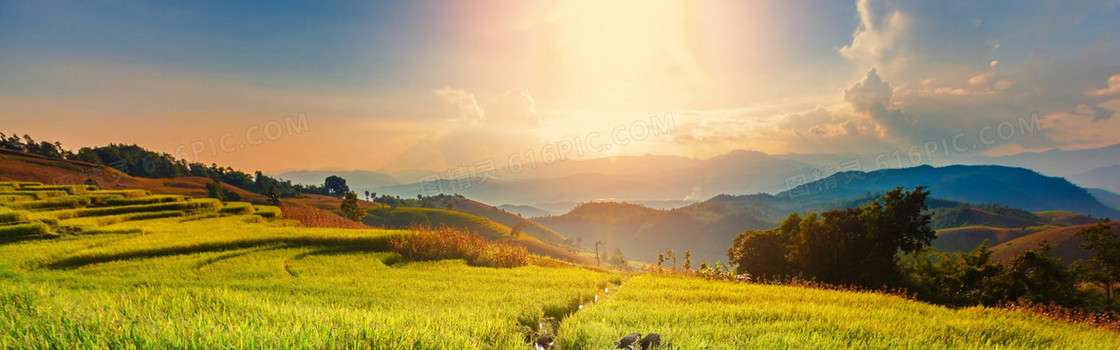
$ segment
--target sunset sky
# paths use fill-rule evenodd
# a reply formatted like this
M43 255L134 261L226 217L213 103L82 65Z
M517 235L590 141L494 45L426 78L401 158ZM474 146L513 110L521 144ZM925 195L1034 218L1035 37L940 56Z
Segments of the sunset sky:
M1120 143L1120 1L724 1L510 1L270 2L258 6L222 1L139 2L1 1L0 15L0 131L62 142L66 148L129 142L190 160L272 172L297 169L432 170L539 150L547 145L597 134L608 144L615 129L672 115L672 131L586 152L581 157L664 154L706 158L741 148L769 153L863 153L899 149L965 132L971 138L985 127L1037 114L1041 132L1013 137L972 152L997 155L1052 148L1079 149Z

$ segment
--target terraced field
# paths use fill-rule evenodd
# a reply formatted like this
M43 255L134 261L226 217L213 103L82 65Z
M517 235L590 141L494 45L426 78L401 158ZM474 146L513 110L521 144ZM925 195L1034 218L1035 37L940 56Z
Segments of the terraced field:
M6 208L27 208L26 203L52 198L70 204L45 210L9 209L18 220L5 220L5 228L31 224L48 227L37 235L19 235L0 246L0 250L0 348L49 348L58 346L88 348L217 347L433 349L522 349L546 321L567 315L611 283L607 274L576 268L544 268L535 266L507 269L469 267L459 260L402 263L398 254L386 251L388 239L408 235L408 231L390 230L301 228L277 217L269 207L152 195L140 192L111 193L90 188L59 189L33 184L3 184L11 192L51 193L47 195L8 202ZM106 197L89 204L78 198ZM138 218L134 214L162 213L158 216Z
M296 227L296 221L281 219L277 208L128 190L106 191L88 187L63 187L26 183L0 183L0 233L0 348L361 348L384 349L525 349L542 334L556 338L554 349L606 349L629 332L662 333L665 349L820 348L1113 348L1120 343L1120 333L1058 322L1022 312L980 308L954 310L884 295L747 284L651 274L630 277L538 258L535 265L512 268L471 267L460 260L408 262L389 249L390 241L418 237L405 230L317 228Z

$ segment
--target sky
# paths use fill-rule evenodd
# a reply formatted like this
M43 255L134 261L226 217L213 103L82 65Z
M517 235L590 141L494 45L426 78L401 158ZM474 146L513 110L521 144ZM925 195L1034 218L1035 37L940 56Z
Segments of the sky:
M269 172L302 169L394 171L437 170L489 161L505 167L510 159L566 159L653 154L707 158L738 149L771 153L873 153L907 149L928 143L961 142L964 153L1001 155L1055 148L1082 149L1120 143L1120 1L926 1L858 0L764 1L568 0L262 2L192 1L0 1L0 132L60 141L69 149L113 143L133 143L187 160Z

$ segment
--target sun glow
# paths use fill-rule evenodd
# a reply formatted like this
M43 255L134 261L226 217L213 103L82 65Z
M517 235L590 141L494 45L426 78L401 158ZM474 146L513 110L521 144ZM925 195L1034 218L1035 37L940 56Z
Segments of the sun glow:
M548 88L575 108L619 112L670 104L679 97L675 92L690 86L704 84L706 79L689 43L694 34L690 22L690 10L685 2L661 0L653 1L628 0L624 1L610 1L576 0L560 2L546 13L542 20L549 45L545 66L549 67Z

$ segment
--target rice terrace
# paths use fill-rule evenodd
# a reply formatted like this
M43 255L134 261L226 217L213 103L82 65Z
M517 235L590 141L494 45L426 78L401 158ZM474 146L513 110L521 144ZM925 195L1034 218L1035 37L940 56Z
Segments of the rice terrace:
M388 350L1013 349L1120 349L1120 38L1119 1L794 0L790 1L565 0L174 2L0 1L0 349L384 349Z

